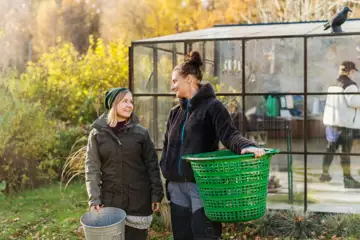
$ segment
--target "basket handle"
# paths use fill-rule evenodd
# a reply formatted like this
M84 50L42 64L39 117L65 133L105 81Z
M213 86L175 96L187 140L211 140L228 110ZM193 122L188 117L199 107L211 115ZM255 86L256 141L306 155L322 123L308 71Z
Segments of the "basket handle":
M281 151L278 149L274 149L264 148L266 154L272 154L273 155L278 153Z
M116 240L118 236L121 236L122 234L122 233L120 230L119 232L113 235L113 239Z

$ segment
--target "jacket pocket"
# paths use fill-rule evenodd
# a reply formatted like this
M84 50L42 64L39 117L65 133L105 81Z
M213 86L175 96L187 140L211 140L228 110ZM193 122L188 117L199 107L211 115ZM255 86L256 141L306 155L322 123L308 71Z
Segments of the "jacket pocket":
M166 150L162 150L165 151L164 154L160 162L160 167L163 175L165 179L172 180L172 177L177 176L178 176L178 164L180 156L180 150L179 152L180 144L177 145L169 143Z
M151 203L151 189L150 184L146 183L131 183L133 184L129 184L129 200L128 213L129 215L144 216L150 215L152 214Z

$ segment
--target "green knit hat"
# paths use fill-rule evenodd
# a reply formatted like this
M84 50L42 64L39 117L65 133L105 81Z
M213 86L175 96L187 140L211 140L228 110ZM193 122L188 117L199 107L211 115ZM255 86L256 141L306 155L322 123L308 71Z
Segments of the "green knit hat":
M114 101L119 93L125 91L129 91L129 89L127 88L111 88L110 90L106 92L105 97L104 105L107 110L110 110Z

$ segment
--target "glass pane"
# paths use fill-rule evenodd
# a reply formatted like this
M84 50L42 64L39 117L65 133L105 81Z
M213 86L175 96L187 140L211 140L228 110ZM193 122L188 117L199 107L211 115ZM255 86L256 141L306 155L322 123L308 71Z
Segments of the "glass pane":
M175 66L183 61L184 57L184 43L176 43L172 44L162 44L138 46L134 47L134 93L171 93L171 77L172 71ZM157 70L157 75L153 70L155 66ZM154 64L154 58L156 61Z
M156 47L159 52L172 52L174 47L174 44L170 43L160 43L162 44L158 43L160 44L156 44Z
M192 49L190 50L197 51L201 54L202 59L204 57L203 55L203 51L205 42L193 42L189 44L188 45L188 53L190 48Z
M234 93L240 93L242 90L242 45L241 41L215 41L215 50L214 54L215 60L215 75L216 77L212 83L216 85L217 92Z
M184 49L185 45L185 43L183 42L177 42L176 44L175 42L176 51L179 55L180 54L184 55L185 53Z
M184 61L184 55L182 54L177 54L176 59L176 63L177 65L183 63Z
M245 100L245 115L247 120L246 125L246 136L260 145L272 148L278 148L282 151L287 151L302 152L304 149L304 139L303 135L304 127L304 121L303 114L304 110L303 97L302 95L272 95L259 96L247 96Z
M327 92L328 87L336 82L336 80L339 74L339 66L344 60L352 61L359 66L358 62L359 52L360 36L347 36L345 37L327 37L309 38L308 41L308 92ZM359 74L356 74L355 81L359 79Z
M203 76L203 80L206 81L213 83L213 84L216 83L216 78L214 75L215 66L214 49L215 45L213 41L208 41L210 42L194 42L189 45L193 51L198 51L200 54L203 61L203 72L204 70Z
M163 146L164 137L166 130L166 125L170 111L174 106L178 104L178 99L171 97L159 97L157 98L158 104L158 113L156 121L157 121L158 131L158 136L157 140L156 147L162 148Z
M208 41L206 42L195 42L191 44L191 49L199 52L203 60L204 64L204 80L210 82L214 87L216 92L219 93L223 92L226 93L237 93L241 92L241 41L220 41L218 42Z
M171 48L171 50L162 50L166 47L170 48L169 44L158 44L158 62L157 66L158 74L158 82L155 84L154 82L154 87L153 91L155 92L164 93L171 93L171 80L172 70L174 69L176 62L175 57L176 55ZM174 51L176 50L175 45L171 45L174 46Z
M243 123L242 106L242 100L241 96L217 96L217 100L218 99L222 102L229 112L231 116L236 128L242 133L243 133L243 129L244 125Z
M307 172L308 178L308 207L309 211L320 212L360 213L360 189L355 189L345 188L343 173L343 170L341 164L340 156L335 156L333 161L330 166L329 172L331 179L330 181L320 181L320 177L323 171L323 156L319 155L308 155L308 168ZM358 183L360 179L358 171L359 167L359 157L353 156L350 170L355 181L351 181L354 185L356 180ZM329 166L327 163L326 166ZM325 178L321 179L325 180Z
M215 70L215 55L214 57L215 49L215 44L213 41L209 41L204 43L203 53L204 69L204 80L210 81L209 80L209 78L214 78Z
M182 63L184 60L185 53L184 46L185 48L185 43L181 42L175 44L176 50L176 65Z
M178 104L175 98L171 97L135 97L135 106L136 110L135 111L138 116L140 120L140 124L149 130L150 135L154 141L155 147L159 148L163 148L163 142L164 136L166 129L166 124L171 108Z
M308 108L310 113L308 115L308 134L307 147L309 152L325 152L328 145L326 134L326 128L323 122L323 116L324 110L326 103L326 95L312 95L308 97ZM352 129L354 130L343 131L340 135L339 143L342 142L346 143L349 142L351 148L350 153L360 153L360 129ZM342 151L345 146L340 144L337 149L337 151Z
M152 87L152 83L150 83L153 77L153 48L151 47L139 46L135 46L134 49L134 64L133 68L134 72L134 92L137 93L145 93L151 91Z
M251 40L246 42L246 77L245 81L246 87L246 92L253 93L278 92L304 92L304 42L302 38L288 38L286 39L275 39Z
M134 100L135 110L135 114L139 117L140 123L141 125L147 129L148 129L150 136L151 134L152 139L154 139L153 118L154 105L154 101L153 97L136 97L135 95Z
M296 209L303 209L304 205L304 159L303 155L285 154L278 154L272 157L269 182L267 203L267 207L271 209L290 209L292 206Z
M325 127L323 123L323 115L326 102L326 95L308 95L308 110L309 108L307 127L308 125L308 130L307 135L308 133L307 146L308 152L322 152L326 150L327 142L325 134Z

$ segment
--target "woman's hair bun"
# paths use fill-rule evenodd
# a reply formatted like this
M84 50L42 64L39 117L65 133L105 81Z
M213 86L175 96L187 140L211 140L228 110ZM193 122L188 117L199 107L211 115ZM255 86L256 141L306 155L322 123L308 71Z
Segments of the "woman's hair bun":
M186 55L185 58L185 63L188 64L192 65L198 68L200 68L203 64L200 54L198 51L192 51Z

